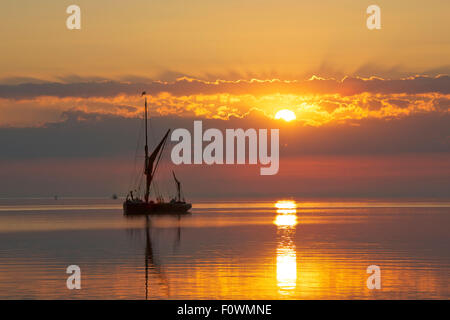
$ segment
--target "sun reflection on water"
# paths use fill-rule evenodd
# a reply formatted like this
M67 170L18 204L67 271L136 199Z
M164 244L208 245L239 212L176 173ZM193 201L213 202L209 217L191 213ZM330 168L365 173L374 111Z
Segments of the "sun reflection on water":
M285 200L280 200L275 204L277 215L275 218L274 223L277 227L277 237L278 245L276 253L276 262L277 284L279 288L279 293L285 295L292 294L297 284L297 264L296 247L294 242L295 228L297 224L296 205L295 201Z
M275 219L274 223L279 229L291 227L295 227L297 223L297 216L294 214L278 214Z
M296 202L291 200L280 200L276 202L274 206L278 209L296 209Z

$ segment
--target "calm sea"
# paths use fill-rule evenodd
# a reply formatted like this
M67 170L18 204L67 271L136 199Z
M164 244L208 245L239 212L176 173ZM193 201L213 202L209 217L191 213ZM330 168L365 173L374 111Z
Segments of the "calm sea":
M450 203L316 202L297 202L297 208L274 208L274 202L208 202L194 203L192 214L179 217L165 217L161 216L128 218L122 215L121 200L83 199L23 199L19 200L3 199L0 203L0 299L266 299L449 299L450 251ZM81 268L81 290L70 290L65 286L68 275L65 270L71 264ZM381 271L381 289L367 289L367 267L371 265L379 266Z

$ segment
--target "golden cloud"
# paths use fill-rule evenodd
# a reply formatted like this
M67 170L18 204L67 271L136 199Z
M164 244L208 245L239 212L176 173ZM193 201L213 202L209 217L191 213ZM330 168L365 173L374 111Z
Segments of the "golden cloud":
M172 82L154 81L150 83L123 83L107 81L66 84L62 83L53 83L18 85L0 85L0 126L34 126L61 120L61 114L68 110L78 110L86 113L109 114L128 118L141 116L142 112L142 99L137 93L139 88L149 87L148 96L151 116L167 116L192 117L227 120L231 117L242 118L254 110L259 111L271 119L279 109L289 109L296 113L298 123L317 127L327 123L370 118L385 119L399 118L421 113L439 112L448 114L450 107L450 94L446 85L450 83L449 76L427 77L417 77L395 80L386 80L378 78L345 78L341 81L314 77L305 81L260 80L254 79L233 81L219 80L211 82L184 77ZM23 94L21 89L29 89Z

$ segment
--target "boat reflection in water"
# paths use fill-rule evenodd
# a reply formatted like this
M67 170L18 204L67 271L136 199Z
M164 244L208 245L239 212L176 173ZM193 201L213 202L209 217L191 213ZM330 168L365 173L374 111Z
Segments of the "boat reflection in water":
M279 288L279 293L288 295L293 292L296 287L297 279L297 265L296 248L294 240L295 234L295 229L297 224L296 205L295 201L279 201L275 204L277 215L273 223L277 226L277 239L278 245L276 255L277 259L276 260L277 284Z
M144 256L145 276L145 299L148 299L149 288L151 285L151 279L155 278L153 289L159 289L160 293L167 298L170 296L170 291L169 282L165 273L159 257L155 252L153 245L158 239L152 236L152 218L157 219L157 215L125 215L126 219L136 219L143 220L145 233L145 252ZM180 221L183 215L179 214L180 215L173 214L164 218L166 219L177 220L176 235L174 239L173 246L175 249L179 247L181 239L181 230ZM142 229L129 229L130 234L133 239L136 234L139 236L139 234Z

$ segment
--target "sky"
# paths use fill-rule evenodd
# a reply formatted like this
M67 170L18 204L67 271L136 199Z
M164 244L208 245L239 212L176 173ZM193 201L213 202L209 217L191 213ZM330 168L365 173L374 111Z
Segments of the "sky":
M279 197L301 197L450 199L450 19L450 2L437 0L423 1L299 1L284 0L204 1L143 1L52 1L4 0L0 5L0 181L0 197L41 196L101 196L126 193L132 176L143 105L139 92L147 90L155 141L167 127L192 129L193 120L203 120L205 128L280 128L280 171L276 176L260 177L259 166L181 166L175 168L185 184L186 194L194 198ZM65 9L73 3L81 7L81 30L67 30ZM381 30L369 30L366 26L366 7L375 3L381 7ZM292 109L298 120L288 123L273 118L279 109Z

